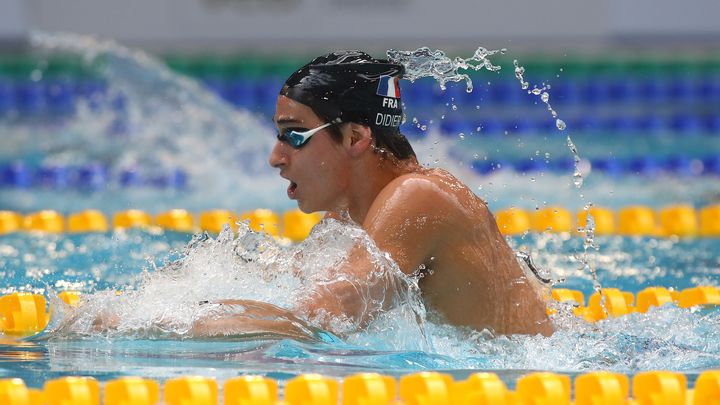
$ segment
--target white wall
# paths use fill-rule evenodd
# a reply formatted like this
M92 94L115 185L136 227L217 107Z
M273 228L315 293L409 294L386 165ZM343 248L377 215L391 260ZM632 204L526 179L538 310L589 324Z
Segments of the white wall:
M0 42L7 42L16 40L23 37L26 33L27 23L24 12L24 5L23 0L0 0Z
M595 1L569 0L512 0L485 2L473 0L136 0L25 0L26 28L92 34L150 48L276 48L348 46L376 47L434 45L453 46L483 45L489 47L539 47L560 49L605 46L628 36L646 37L659 36L697 37L720 38L720 24L716 21L720 11L720 0L703 0L680 2L673 0L617 0ZM0 0L0 4L7 2L16 9L22 0Z

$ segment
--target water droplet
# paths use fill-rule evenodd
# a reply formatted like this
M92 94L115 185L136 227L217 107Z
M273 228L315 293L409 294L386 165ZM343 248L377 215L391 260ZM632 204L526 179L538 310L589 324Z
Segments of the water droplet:
M541 95L541 99L544 103L548 103L549 99L549 93L545 92L544 91Z
M460 133L459 136L460 140L464 140L465 138L465 137L464 133Z
M566 128L566 125L564 121L558 118L556 121L556 127L560 130L562 131L563 130Z
M457 111L457 105L453 104L451 108L452 108L453 111Z

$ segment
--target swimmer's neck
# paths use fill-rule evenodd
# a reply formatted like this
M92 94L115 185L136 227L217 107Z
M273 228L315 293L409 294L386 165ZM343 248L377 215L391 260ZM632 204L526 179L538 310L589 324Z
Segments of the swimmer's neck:
M403 160L399 160L390 154L373 153L353 164L348 180L348 186L346 195L336 212L347 212L354 222L362 226L365 221L368 211L382 190L395 179L405 174L421 172L423 169L414 157Z

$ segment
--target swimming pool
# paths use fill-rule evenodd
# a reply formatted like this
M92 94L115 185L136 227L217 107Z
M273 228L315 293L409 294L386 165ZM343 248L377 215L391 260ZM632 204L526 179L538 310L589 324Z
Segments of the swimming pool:
M461 380L477 370L493 370L510 386L530 370L548 370L571 375L602 369L631 375L646 369L678 370L692 381L701 371L720 368L720 311L715 307L679 308L673 304L591 324L560 311L560 330L551 337L501 337L449 327L411 304L374 322L368 330L339 338L322 333L307 341L252 337L227 341L178 340L166 333L152 334L141 327L162 313L172 313L180 325L190 302L231 297L261 299L283 306L296 294L302 282L283 274L269 278L263 266L237 263L237 256L250 255L254 262L284 268L302 249L306 268L320 270L342 258L349 242L361 236L326 222L304 244L286 246L241 227L240 234L191 239L191 233L141 229L57 235L20 232L0 236L0 263L3 292L28 291L52 295L51 291L78 290L86 298L101 290L94 303L126 305L131 320L122 334L76 333L2 344L2 375L20 377L33 388L59 376L86 375L105 382L127 374L161 380L184 375L212 376L221 381L242 374L261 374L283 382L297 375L314 372L338 378L369 370L396 377L421 370L442 370ZM28 72L41 78L14 84L18 111L6 113L0 125L4 134L2 208L26 213L50 208L66 214L96 208L108 215L133 207L153 213L182 207L195 212L217 208L245 211L264 206L281 213L293 207L283 199L285 186L265 162L273 137L267 117L275 73L225 83L219 73L203 69L203 82L235 104L249 103L250 93L261 115L236 110L186 77L178 77L146 55L111 44L79 40L71 36L41 37L40 48L84 55L98 53L98 76L82 73L84 87L72 84L71 76L31 68ZM446 167L463 179L497 211L514 206L529 211L558 205L574 213L590 202L616 211L639 203L656 210L682 202L698 208L717 204L719 192L716 169L718 134L710 111L690 112L716 98L717 69L698 72L685 87L675 85L676 76L667 77L667 95L661 97L628 79L604 93L574 77L559 91L557 109L572 116L568 131L581 152L584 187L575 188L564 135L549 130L543 120L544 107L512 93L507 77L481 76L489 83L470 96L452 86L443 94L422 81L404 85L409 118L407 127L422 163ZM599 248L585 251L584 239L567 232L521 234L510 238L514 248L530 251L536 262L564 287L580 290L589 298L594 286L587 265L596 270L600 284L637 294L646 287L660 286L678 289L720 284L720 239L606 235L594 238ZM580 107L601 106L602 128L585 128L593 114ZM643 115L650 110L668 110L667 117ZM62 96L65 86L85 91ZM697 99L685 94L684 88L697 89ZM408 315L422 313L421 324ZM599 74L596 80L616 80Z

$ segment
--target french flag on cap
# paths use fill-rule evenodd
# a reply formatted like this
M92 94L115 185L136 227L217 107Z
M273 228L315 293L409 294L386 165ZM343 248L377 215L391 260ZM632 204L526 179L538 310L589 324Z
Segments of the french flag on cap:
M387 75L384 75L380 77L378 86L377 91L377 95L384 96L382 97L400 98L400 90L398 82L399 81L398 77L395 77Z

